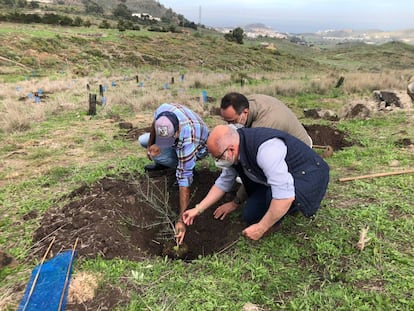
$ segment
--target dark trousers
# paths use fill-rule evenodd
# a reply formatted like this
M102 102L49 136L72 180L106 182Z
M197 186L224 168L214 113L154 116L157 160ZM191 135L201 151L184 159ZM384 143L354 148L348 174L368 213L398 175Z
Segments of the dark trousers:
M250 225L259 222L260 220L268 210L270 202L272 198L271 195L271 188L263 185L255 184L255 189L253 190L250 186L248 197L245 205L243 211L243 219L246 223Z
M271 188L267 186L259 184L254 184L253 188L251 183L250 184L250 193L247 200L243 210L243 219L248 225L254 224L260 221L263 217L267 211L270 205L272 198ZM287 214L295 213L298 210L295 205L295 202L293 202ZM284 217L283 217L276 223L280 223Z

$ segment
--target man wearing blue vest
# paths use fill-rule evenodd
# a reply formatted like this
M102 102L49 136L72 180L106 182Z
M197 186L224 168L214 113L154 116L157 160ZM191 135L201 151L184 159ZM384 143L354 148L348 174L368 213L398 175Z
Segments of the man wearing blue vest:
M207 141L208 150L215 160L216 166L222 168L222 172L204 199L192 209L186 211L183 215L183 222L188 225L193 224L195 218L220 199L233 188L236 177L240 176L248 194L243 211L243 218L249 226L242 231L244 235L253 240L258 240L287 214L299 211L308 217L314 215L319 208L326 191L329 180L329 168L326 162L308 146L294 136L278 130L267 128L243 128L237 129L231 125L218 125L211 133ZM223 219L238 207L233 205L222 205L213 212L216 219Z
M230 124L234 124L237 128L244 127L250 128L263 127L270 128L282 131L294 136L312 148L312 140L299 120L291 109L285 104L277 98L262 94L253 94L246 96L236 92L232 92L227 94L222 98L220 108L221 115L226 122ZM222 205L233 205L233 207L222 207L225 208L237 208L242 202L246 200L247 194L243 185L241 185L236 194L233 200L225 203Z

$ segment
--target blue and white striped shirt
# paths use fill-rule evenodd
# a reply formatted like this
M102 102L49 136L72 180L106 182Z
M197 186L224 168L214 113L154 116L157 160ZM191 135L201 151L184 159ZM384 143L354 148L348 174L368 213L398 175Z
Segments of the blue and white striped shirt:
M177 154L178 162L176 172L177 181L179 186L188 187L191 185L193 178L193 171L196 161L196 155L199 150L206 147L206 142L210 131L199 115L188 108L182 105L175 103L164 103L154 112L154 119L163 112L168 111L174 113L177 117L179 121L179 136L174 146Z

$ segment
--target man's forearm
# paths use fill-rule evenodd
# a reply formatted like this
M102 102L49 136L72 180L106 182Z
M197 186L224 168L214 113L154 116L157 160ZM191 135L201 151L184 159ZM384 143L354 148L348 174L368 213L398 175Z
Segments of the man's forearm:
M266 232L268 230L287 213L294 199L295 198L290 198L286 199L272 199L268 210L263 217L259 222L259 223L263 228Z
M150 130L150 134L148 142L148 147L149 147L155 143L155 121L154 121L151 126Z
M190 193L190 187L186 187L180 186L179 189L179 205L180 209L179 214L179 219L181 219L182 215L187 208L189 203Z
M222 198L224 196L225 192L223 191L215 185L213 185L206 196L198 205L200 212L202 212L209 208L212 205Z

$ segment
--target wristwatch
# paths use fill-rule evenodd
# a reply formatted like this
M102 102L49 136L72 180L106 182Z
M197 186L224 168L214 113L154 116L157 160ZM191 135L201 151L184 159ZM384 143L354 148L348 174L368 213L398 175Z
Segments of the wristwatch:
M234 203L238 205L242 205L240 204L242 203L240 198L236 196L233 200Z

